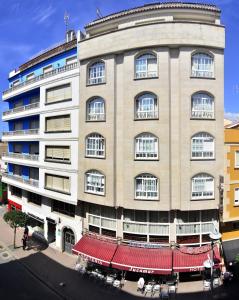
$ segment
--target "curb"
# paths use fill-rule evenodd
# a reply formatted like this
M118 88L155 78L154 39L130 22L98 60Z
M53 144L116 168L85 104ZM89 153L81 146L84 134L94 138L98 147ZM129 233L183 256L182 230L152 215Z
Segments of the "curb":
M4 242L0 241L0 243L4 246L14 259L17 263L24 267L30 274L44 285L49 289L52 291L59 297L63 300L70 300L70 298L68 298L65 296L64 296L52 285L43 280L43 278L32 271L30 267L26 264L20 261L21 258L18 257Z

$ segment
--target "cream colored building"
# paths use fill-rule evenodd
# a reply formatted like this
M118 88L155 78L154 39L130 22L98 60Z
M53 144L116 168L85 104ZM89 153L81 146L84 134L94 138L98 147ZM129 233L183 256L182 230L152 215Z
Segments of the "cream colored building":
M220 178L223 174L223 128L224 64L225 30L220 21L220 10L213 5L172 3L146 5L107 16L90 23L85 27L87 33L79 40L80 80L79 141L79 169L78 198L83 206L83 226L86 230L130 240L167 243L172 241L182 244L201 244L209 242L209 234L214 228L218 228L218 215Z

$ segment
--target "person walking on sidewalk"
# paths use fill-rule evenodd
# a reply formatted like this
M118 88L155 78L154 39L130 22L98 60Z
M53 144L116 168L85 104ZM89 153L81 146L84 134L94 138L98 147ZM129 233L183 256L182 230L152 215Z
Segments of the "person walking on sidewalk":
M23 248L23 250L25 250L27 245L27 241L28 235L24 233L22 240Z

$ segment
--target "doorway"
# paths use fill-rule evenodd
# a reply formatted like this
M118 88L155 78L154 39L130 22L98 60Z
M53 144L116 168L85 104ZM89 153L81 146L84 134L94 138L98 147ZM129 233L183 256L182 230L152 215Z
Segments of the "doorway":
M68 252L66 253L72 254L72 249L75 244L75 236L73 232L70 228L65 228L63 232L63 251Z

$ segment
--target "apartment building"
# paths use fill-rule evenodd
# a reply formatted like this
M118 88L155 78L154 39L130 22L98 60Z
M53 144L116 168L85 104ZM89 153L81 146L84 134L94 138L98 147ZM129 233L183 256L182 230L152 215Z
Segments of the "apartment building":
M223 110L225 29L220 22L220 10L213 5L178 3L164 3L147 5L112 14L89 23L85 28L86 34L79 40L80 78L81 97L79 115L79 166L78 195L83 212L83 230L102 236L109 236L131 242L157 243L201 246L210 243L209 233L219 228L219 219L220 179L223 174Z
M2 160L8 163L7 172L2 175L2 181L8 185L8 201L9 209L20 209L28 214L29 218L28 224L30 229L40 236L44 237L50 244L61 250L71 252L71 245L75 243L75 239L79 239L81 235L81 225L77 203L78 161L78 147L79 125L78 113L79 109L79 69L77 59L77 39L71 30L67 36L67 40L40 53L9 74L9 88L3 92L2 98L8 105L8 109L3 114L2 120L8 123L8 131L3 132L2 140L8 143L7 152L3 154Z
M223 245L227 263L234 261L236 256L239 252L239 122L225 125L224 136L225 141L224 154L224 192L222 222L221 226Z

